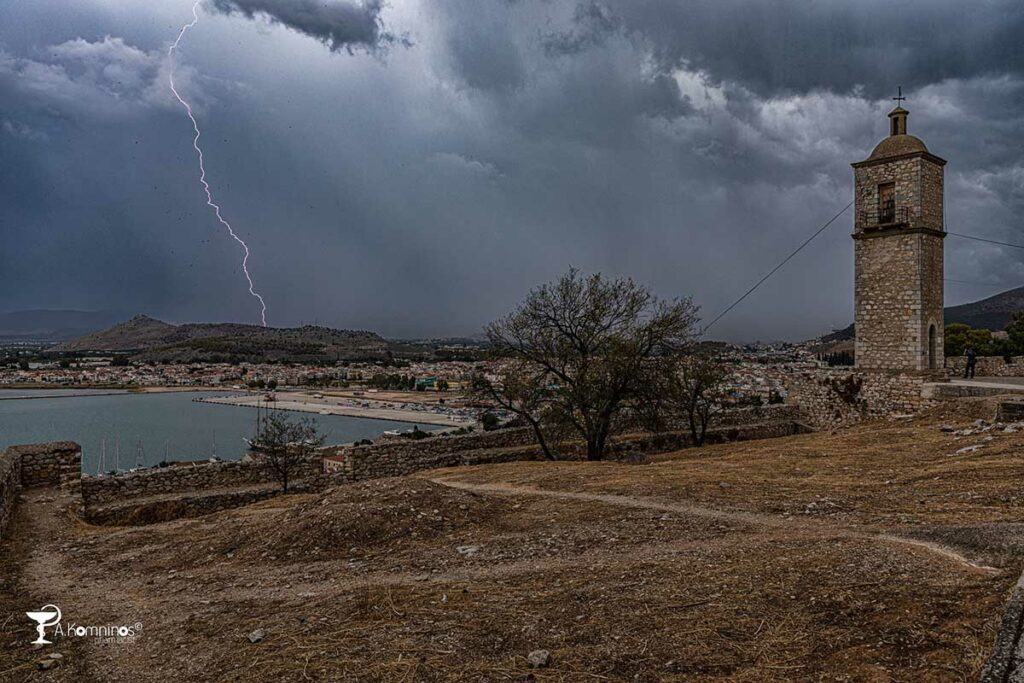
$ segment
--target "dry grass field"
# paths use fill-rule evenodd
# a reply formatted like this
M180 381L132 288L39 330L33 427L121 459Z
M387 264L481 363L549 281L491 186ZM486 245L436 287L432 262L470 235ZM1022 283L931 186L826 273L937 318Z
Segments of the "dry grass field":
M659 456L644 464L532 462L443 470L283 498L210 516L135 528L87 527L62 511L67 499L53 491L29 491L3 550L4 576L0 599L0 680L133 681L821 681L967 681L975 679L990 651L1009 590L1020 574L1024 536L1024 431L973 427L974 415L960 414L863 425L847 430L717 446ZM64 657L52 671L37 671L38 653L27 644L35 632L20 612L54 601L78 624L141 622L144 629L132 644L99 645L87 639L64 639L54 646ZM532 669L526 657L540 648L551 653L548 666ZM961 436L939 429L948 423L972 432ZM254 644L247 636L259 629L264 637Z

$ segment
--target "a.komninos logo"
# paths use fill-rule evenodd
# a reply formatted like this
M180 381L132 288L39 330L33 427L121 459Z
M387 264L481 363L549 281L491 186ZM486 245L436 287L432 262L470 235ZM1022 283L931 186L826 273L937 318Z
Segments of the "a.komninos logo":
M61 623L63 614L57 605L49 604L37 611L26 612L26 615L36 623L37 639L31 644L40 645L53 644L47 637L46 629L52 627L51 637L91 637L105 643L132 643L142 630L142 623L138 622L128 625L119 624L87 625L72 623L65 624Z
M53 644L46 639L45 628L49 626L58 626L62 616L60 609L56 605L48 604L39 610L25 613L28 617L37 623L36 629L38 636L33 644L38 645Z

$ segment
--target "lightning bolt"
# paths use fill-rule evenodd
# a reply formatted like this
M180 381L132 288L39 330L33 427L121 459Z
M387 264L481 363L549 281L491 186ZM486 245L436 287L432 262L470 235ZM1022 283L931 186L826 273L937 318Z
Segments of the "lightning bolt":
M266 313L267 309L264 299L255 289L253 280L248 269L248 260L250 256L250 250L246 242L237 235L228 221L222 217L220 206L214 202L209 184L206 180L206 172L204 164L204 155L199 143L201 135L197 120L189 103L180 95L175 86L174 79L174 55L187 31L195 26L198 21L198 6L202 0L196 0L192 7L193 20L182 27L177 38L168 49L169 71L168 79L170 88L175 97L184 108L192 124L195 135L193 141L193 146L197 154L200 173L199 181L202 186L206 196L206 204L211 207L218 221L226 229L229 234L244 250L244 255L242 261L242 268L248 283L248 292L259 301L261 308L261 320L263 327L267 326Z

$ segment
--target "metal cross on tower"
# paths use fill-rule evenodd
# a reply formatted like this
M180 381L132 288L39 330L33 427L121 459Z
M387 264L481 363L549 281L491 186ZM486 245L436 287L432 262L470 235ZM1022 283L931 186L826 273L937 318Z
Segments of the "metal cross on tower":
M898 85L898 96L891 99L897 101L897 106L902 106L902 101L906 101L904 100L908 99L902 96L902 87Z

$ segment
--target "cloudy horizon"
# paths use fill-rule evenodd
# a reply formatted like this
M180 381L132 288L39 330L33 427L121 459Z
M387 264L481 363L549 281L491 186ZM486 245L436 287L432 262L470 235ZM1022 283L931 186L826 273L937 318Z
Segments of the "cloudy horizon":
M1021 244L1018 214L1024 207L1024 59L1024 6L1007 1L971 6L946 0L836 3L638 0L207 0L176 56L175 81L200 120L210 185L227 218L252 249L251 270L274 327L316 323L403 337L471 335L516 304L530 288L575 268L637 279L663 297L692 296L709 321L852 199L852 162L864 159L884 134L897 85L908 98L909 130L945 159L948 229ZM51 0L13 0L0 13L0 311L46 308L136 311L170 321L259 321L259 305L247 293L238 246L222 232L200 194L189 120L167 87L167 49L191 14L192 1L84 0L71 6ZM852 211L848 213L716 326L711 336L733 340L808 338L852 321ZM946 305L973 301L1023 283L1021 251L952 237L946 239Z

